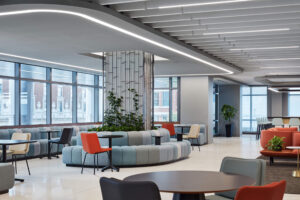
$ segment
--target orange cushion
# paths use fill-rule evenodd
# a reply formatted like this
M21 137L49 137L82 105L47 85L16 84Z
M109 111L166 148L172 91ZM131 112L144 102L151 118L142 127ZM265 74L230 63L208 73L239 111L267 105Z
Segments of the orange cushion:
M265 130L261 131L261 139L260 141L262 148L267 149L266 145L267 145L269 140L271 140L274 136L283 137L284 137L284 141L283 148L285 148L287 146L292 146L293 142L292 144L293 136L293 132L289 131L276 131Z
M296 157L297 154L294 153L293 150L288 150L276 151L266 150L267 149L260 151L261 154L266 156L277 157Z
M278 131L298 131L298 128L296 127L292 127L288 128L274 128Z

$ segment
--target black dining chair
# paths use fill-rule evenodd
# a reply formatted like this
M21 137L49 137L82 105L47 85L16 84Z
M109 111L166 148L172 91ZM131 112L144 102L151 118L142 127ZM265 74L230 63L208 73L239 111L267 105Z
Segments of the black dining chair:
M52 146L53 144L57 144L57 149L56 156L58 159L59 150L59 146L60 144L65 146L66 145L72 146L71 145L71 141L73 133L73 128L64 128L63 130L60 138L53 139L49 140L50 145L51 144L50 148L50 152L51 152Z
M117 179L111 178L102 177L100 180L100 184L102 193L103 200L161 200L161 196L160 195L159 190L156 184L152 182L146 181L132 182L134 181L122 181Z

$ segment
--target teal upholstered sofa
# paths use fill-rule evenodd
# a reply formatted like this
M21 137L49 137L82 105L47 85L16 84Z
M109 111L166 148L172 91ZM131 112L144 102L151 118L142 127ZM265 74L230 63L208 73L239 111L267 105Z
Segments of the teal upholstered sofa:
M133 132L105 132L97 133L99 136L108 134L117 135L123 135L123 138L112 139L112 161L114 165L121 166L130 166L151 165L155 164L166 163L178 160L188 157L191 151L191 146L190 142L185 140L179 142L175 139L170 139L170 136L168 130L162 128L157 130ZM82 148L81 143L81 139L79 135L77 138L77 146L72 146L63 148L63 163L69 166L82 166L84 155L85 153ZM99 162L99 166L103 166L108 164L108 159L107 154L98 154ZM93 166L93 155L87 155L85 166ZM153 135L158 135L163 136L161 139L161 145L154 145L154 140ZM106 147L108 146L108 139L99 139L101 146Z
M61 135L63 128L68 128L68 127L57 126L55 127L47 127L31 128L9 129L0 129L0 139L10 139L13 133L17 132L26 133L31 133L31 140L37 140L37 142L35 143L30 144L30 148L28 153L28 157L38 157L47 155L48 151L48 134L42 131L49 130L57 130L60 132L56 133L52 133L51 137L53 138L57 138ZM95 127L97 125L84 125L80 126L74 126L69 128L74 128L73 129L72 145L76 145L77 141L77 135L78 135L80 131L86 131L91 128ZM53 145L52 152L56 152L57 150L57 145ZM62 145L59 145L59 152L61 152L63 147ZM8 155L8 160L10 157L10 155Z

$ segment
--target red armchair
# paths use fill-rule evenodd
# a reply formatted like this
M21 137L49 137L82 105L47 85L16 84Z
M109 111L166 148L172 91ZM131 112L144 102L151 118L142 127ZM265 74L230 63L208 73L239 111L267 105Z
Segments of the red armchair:
M286 186L286 181L283 180L279 182L275 182L264 186L247 186L241 187L238 191L236 195L235 200L281 200L283 199Z
M162 128L164 128L168 130L170 134L170 136L174 136L176 134L175 131L174 124L172 123L163 123L162 126Z
M297 132L297 128L272 128L270 129L261 131L261 138L260 142L263 149L260 153L265 156L270 157L270 164L274 164L274 157L296 157L297 155L297 151L293 150L286 149L287 146L300 146L300 132ZM275 136L284 137L284 141L283 148L281 151L272 151L267 149L267 145L269 140L273 138Z

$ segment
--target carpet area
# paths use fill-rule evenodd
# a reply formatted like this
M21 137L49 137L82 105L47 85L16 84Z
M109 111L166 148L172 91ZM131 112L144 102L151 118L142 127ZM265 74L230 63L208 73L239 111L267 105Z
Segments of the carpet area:
M261 156L257 159L262 159L267 161L266 174L265 179L265 183L268 184L273 182L277 182L281 180L286 180L287 182L286 193L293 194L300 194L300 178L295 178L291 175L296 168L296 159L290 158L276 158L274 159L274 163L271 167L269 164L269 158L264 156Z

